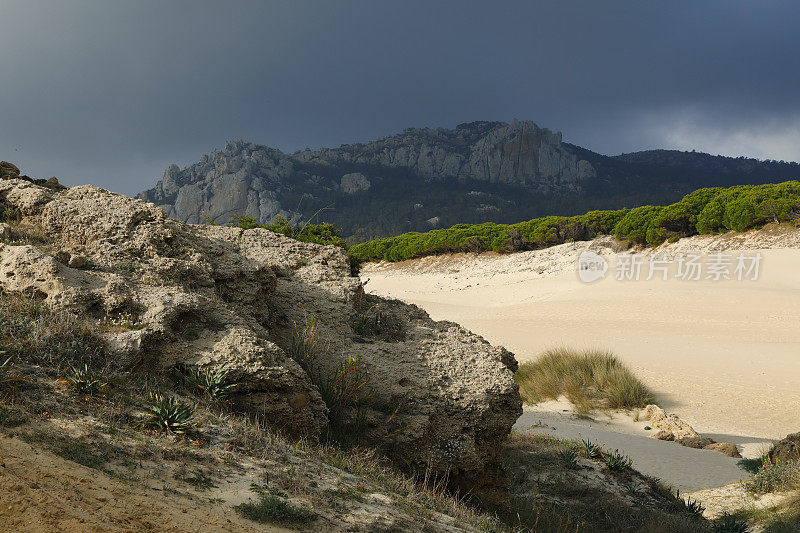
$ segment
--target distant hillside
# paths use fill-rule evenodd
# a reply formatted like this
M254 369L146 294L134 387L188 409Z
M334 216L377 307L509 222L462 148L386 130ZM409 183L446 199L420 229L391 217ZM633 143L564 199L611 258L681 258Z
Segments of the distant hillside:
M672 242L681 238L701 234L715 234L732 230L739 232L759 227L771 222L789 222L796 225L800 220L800 181L791 181L783 183L699 189L668 206L641 206L631 209L595 211L573 217L547 216L513 224L459 224L449 228L433 230L424 233L412 232L357 244L349 249L352 263L387 261L395 262L423 256L455 252L511 252L543 248L572 241L586 241L601 235L611 235L635 245L656 246L668 240Z
M335 224L352 243L410 231L425 231L461 223L508 223L548 214L573 215L596 209L615 209L653 203L669 203L700 187L764 183L800 177L800 164L715 156L700 153L658 150L608 157L562 141L561 135L530 122L477 122L462 124L453 129L412 129L374 142L286 154L276 149L241 141L228 142L223 150L212 152L184 169L171 165L154 188L139 194L142 198L162 206L170 216L182 221L227 223L234 216L246 214L266 224L279 215L293 222L315 219Z

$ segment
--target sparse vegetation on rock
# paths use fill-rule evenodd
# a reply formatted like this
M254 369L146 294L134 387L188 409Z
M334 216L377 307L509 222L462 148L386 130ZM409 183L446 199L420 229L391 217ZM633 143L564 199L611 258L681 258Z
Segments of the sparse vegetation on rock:
M381 434L379 446L414 472L430 471L449 480L451 487L479 495L484 487L502 486L499 464L501 444L520 412L521 403L512 373L515 363L512 354L451 323L436 323L415 306L380 300L367 302L360 280L352 276L347 254L339 247L300 242L266 229L184 224L170 219L157 207L88 185L57 192L19 179L0 180L0 204L21 210L24 225L35 226L48 240L47 244L0 245L0 288L15 295L1 304L20 306L7 314L11 326L0 331L0 341L13 340L9 353L24 352L64 366L87 363L94 369L111 365L120 370L167 375L177 366L211 372L225 371L232 384L224 407L264 419L278 430L314 442L329 429L329 412L340 418L334 424L355 419L365 435ZM319 342L313 357L313 374L296 354L293 326L314 315ZM342 372L342 360L357 355L358 370L380 386L334 393L352 372ZM370 336L354 336L352 318L377 303L382 315ZM83 256L93 268L73 268L62 261L67 256ZM330 382L329 407L319 392Z

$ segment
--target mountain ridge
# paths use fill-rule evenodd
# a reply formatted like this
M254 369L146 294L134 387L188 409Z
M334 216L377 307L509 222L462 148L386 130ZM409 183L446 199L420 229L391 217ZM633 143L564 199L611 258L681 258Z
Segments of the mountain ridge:
M271 147L243 141L228 141L222 150L215 150L183 169L171 164L155 187L138 196L163 207L171 218L194 223L227 223L233 216L248 215L266 224L279 215L295 223L312 219L334 223L351 242L411 231L424 231L459 223L514 222L548 214L571 215L594 209L612 209L654 203L668 203L700 187L763 183L800 177L800 164L739 158L670 150L653 150L608 156L563 141L561 135L530 121L486 121L463 123L453 128L410 128L375 141L286 153Z

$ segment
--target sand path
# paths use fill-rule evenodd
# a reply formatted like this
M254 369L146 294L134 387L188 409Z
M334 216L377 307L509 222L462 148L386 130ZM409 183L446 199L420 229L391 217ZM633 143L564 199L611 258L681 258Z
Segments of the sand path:
M532 360L545 349L557 346L611 349L655 391L659 404L717 441L737 443L744 456L757 456L770 442L800 429L800 230L775 228L745 234L685 239L646 254L701 252L706 269L712 252L762 254L758 281L714 280L691 281L675 279L676 267L673 263L666 280L617 281L614 276L618 259L607 238L591 243L577 243L504 256L493 254L432 257L389 265L368 265L361 274L370 292L418 304L435 318L455 321L514 352L520 361ZM611 266L605 279L589 284L579 281L576 271L578 255L589 246L608 260ZM710 479L704 486L713 486L719 479ZM700 487L687 480L685 486Z

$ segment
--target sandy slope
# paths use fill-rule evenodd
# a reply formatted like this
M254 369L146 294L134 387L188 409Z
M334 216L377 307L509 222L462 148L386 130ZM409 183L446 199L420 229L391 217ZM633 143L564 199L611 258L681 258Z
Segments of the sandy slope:
M655 390L660 404L715 440L736 443L746 456L756 456L770 441L800 429L800 249L800 230L778 226L741 234L685 239L644 254L701 252L707 269L709 252L728 251L731 255L761 253L763 257L758 281L712 280L691 281L675 279L676 268L673 264L667 280L617 281L615 275L618 259L610 238L600 239L590 243L572 243L541 250L502 256L493 254L432 257L395 264L370 265L361 272L368 291L418 304L435 318L453 320L512 350L520 361L530 360L547 348L557 346L602 348L612 350ZM611 262L607 277L590 285L580 281L576 273L578 254L590 247Z
M3 436L0 440L0 531L31 532L65 531L70 532L189 531L205 532L246 531L291 532L281 527L253 523L241 518L227 506L201 499L193 499L165 491L156 491L143 485L127 484L95 469L91 469L27 444L18 439Z

